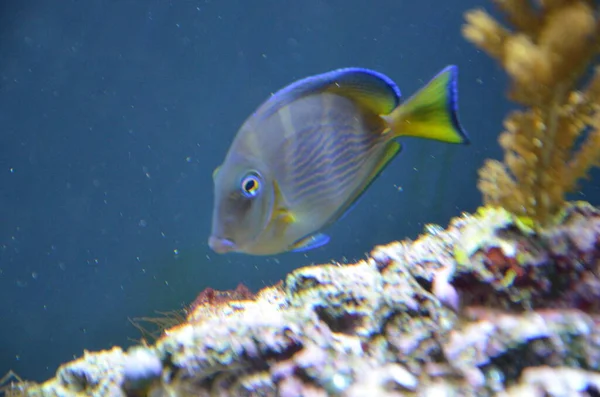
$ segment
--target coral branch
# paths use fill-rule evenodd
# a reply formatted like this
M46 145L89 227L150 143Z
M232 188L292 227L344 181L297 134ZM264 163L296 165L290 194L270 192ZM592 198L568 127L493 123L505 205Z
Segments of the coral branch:
M586 176L589 168L600 165L600 79L598 70L585 89L580 90L579 83L600 51L600 21L591 1L579 0L546 0L534 5L524 0L496 0L497 4L509 21L511 28L503 26L483 10L469 11L465 16L467 22L463 29L463 36L498 61L506 71L511 79L509 98L523 106L524 110L511 112L505 119L505 130L498 139L505 153L503 162L488 160L479 171L480 180L478 185L486 204L502 206L515 214L532 218L537 226L547 226L563 205L566 194L577 189L577 180ZM575 148L579 141L583 142L578 152Z

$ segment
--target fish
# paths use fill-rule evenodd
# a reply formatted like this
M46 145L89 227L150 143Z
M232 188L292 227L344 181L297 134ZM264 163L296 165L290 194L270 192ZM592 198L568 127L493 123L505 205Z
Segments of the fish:
M345 215L388 165L403 149L397 138L409 136L456 144L468 144L470 140L458 119L457 65L449 65L404 102L400 90L391 78L374 70L352 67L339 69L301 79L279 90L262 103L243 123L232 141L223 161L213 172L214 194L211 232L207 243L213 251L220 254L232 252L253 255L273 255L286 252L302 252L323 246L330 240L324 230Z

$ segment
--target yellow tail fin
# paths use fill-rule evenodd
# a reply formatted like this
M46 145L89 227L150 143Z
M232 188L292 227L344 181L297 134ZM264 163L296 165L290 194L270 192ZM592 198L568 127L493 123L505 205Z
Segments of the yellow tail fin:
M457 89L456 85L457 67L452 65L445 68L424 87L388 115L383 117L388 123L394 136L410 136L441 141L451 143L469 143L469 139L459 122L457 114Z

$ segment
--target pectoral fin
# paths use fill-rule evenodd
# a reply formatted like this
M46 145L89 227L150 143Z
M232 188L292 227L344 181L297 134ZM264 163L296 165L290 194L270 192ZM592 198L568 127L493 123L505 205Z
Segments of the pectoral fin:
M292 225L296 222L296 217L292 211L290 210L288 205L282 194L278 183L275 181L273 184L274 193L275 197L274 208L270 223L274 230L275 235L281 235L285 234L286 230Z
M278 209L276 212L276 218L277 222L283 225L288 225L293 224L296 220L295 216L288 210L286 209Z

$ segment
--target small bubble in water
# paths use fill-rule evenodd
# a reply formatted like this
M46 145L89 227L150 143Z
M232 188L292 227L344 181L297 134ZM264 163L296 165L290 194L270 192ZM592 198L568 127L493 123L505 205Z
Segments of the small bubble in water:
M32 272L31 275L33 279L37 279L38 277L38 273L36 272Z

